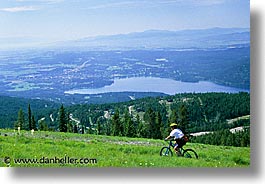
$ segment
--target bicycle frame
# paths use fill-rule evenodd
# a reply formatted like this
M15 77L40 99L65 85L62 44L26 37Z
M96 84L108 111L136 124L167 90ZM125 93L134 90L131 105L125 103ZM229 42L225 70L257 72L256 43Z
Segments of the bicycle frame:
M184 149L183 147L179 147L179 149L180 155L177 156L180 156L188 158L194 158L198 159L198 155L193 149L187 148L189 149ZM171 146L174 150L175 153L175 151L174 146L176 145L172 142L175 140L168 140L170 141L168 145L169 146L165 146L161 148L160 152L160 156L173 156L173 151L172 153Z
M175 140L169 140L170 142L169 141L168 149L172 149L169 147L172 147L175 152L174 146L176 145L172 142ZM182 156L183 153L183 150L185 150L181 147L179 147L179 150Z

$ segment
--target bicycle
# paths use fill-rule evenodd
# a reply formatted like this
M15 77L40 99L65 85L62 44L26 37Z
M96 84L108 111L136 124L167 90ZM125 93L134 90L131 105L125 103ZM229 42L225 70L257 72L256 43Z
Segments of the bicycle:
M187 158L194 158L198 159L198 155L194 150L189 148L190 149L185 149L182 147L179 148L180 154L180 156ZM173 155L173 151L172 153L171 147L172 147L174 151L174 145L173 141L175 140L168 140L170 141L168 146L162 147L162 149L160 151L160 156L170 156L172 157Z

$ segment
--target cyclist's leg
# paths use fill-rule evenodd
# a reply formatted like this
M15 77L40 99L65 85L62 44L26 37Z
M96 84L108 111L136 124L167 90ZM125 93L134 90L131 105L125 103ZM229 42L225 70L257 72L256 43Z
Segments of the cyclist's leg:
M181 154L179 146L177 142L176 142L174 146L174 149L177 155L180 156L181 156Z

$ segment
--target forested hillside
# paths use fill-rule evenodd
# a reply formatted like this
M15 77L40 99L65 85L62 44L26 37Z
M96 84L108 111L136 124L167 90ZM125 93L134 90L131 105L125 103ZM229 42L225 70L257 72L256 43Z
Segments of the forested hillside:
M224 130L240 126L249 127L250 122L249 118L232 122L228 120L250 114L250 97L249 93L228 94L226 93L212 93L190 94L180 94L173 96L140 99L133 101L115 104L91 105L84 105L72 106L66 109L80 120L80 125L87 127L87 131L92 132L97 134L116 135L135 137L157 138L160 139L166 136L169 132L169 124L173 122L177 122L182 130L186 133L190 134L195 132ZM236 135L231 133L227 137ZM249 138L247 143L243 145L249 145ZM205 142L202 138L199 142ZM245 133L249 136L249 132ZM193 139L198 141L200 139Z
M14 127L14 123L22 124L15 121L22 121L23 127L27 128L29 120L28 104L31 104L31 113L37 121L37 129L43 130L95 134L134 137L139 137L161 139L165 137L169 132L169 124L173 122L177 122L182 130L188 134L205 131L210 132L210 134L194 138L194 142L201 142L220 145L231 144L223 139L220 135L226 135L226 138L234 140L233 145L240 146L249 146L249 133L250 119L248 115L250 115L250 97L249 93L238 93L234 94L222 93L203 93L199 94L188 93L184 94L178 94L174 96L152 97L134 100L127 102L108 104L87 104L70 106L66 107L62 105L54 104L38 100L17 99L5 97L1 97L1 128ZM240 133L245 132L246 135L238 135L239 132L231 133L230 131L221 133L216 131L228 130L236 127L243 127ZM245 137L247 143L238 143L240 140L234 136ZM213 142L211 136L218 137L218 141ZM17 114L21 107L23 116ZM243 116L248 117L243 119Z
M38 120L51 113L57 108L59 107L59 104L42 100L34 99L17 98L15 97L0 96L0 128L13 128L15 120L16 121L17 121L18 113L19 109L21 109L25 112L27 112L28 105L30 104L32 109L36 120ZM26 113L25 116L26 118Z

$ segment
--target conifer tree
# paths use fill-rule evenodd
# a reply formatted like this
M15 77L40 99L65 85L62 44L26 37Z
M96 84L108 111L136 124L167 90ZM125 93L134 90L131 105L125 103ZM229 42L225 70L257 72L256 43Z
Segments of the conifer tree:
M18 128L19 126L21 130L25 128L25 122L24 113L22 109L21 108L18 112L18 118L16 124Z
M112 118L112 135L115 136L121 136L122 134L122 129L120 119L119 111L120 110L116 109L114 114Z
M31 130L33 129L32 124L32 116L30 104L28 104L28 129Z
M136 129L134 121L133 121L131 117L129 121L129 126L128 137L135 137L136 135Z
M128 110L126 109L125 111L123 123L124 131L123 135L126 136L128 136L129 132L129 128L130 118Z
M140 117L137 113L136 120L136 136L139 137L145 137L146 135L144 129L145 131L143 123L140 119Z
M82 125L81 130L81 134L84 134L85 133L85 129L84 125Z
M162 118L160 112L157 112L156 115L155 130L155 136L154 138L158 139L162 139L163 126L162 122Z
M39 130L42 131L48 131L49 128L48 127L47 122L46 124L45 119L41 120L39 122Z
M173 109L170 115L169 122L169 124L173 123L177 123L178 121L178 117L176 109Z
M31 119L33 120L31 120L32 124L32 129L37 130L36 123L34 115L33 114Z
M188 114L187 109L184 104L182 104L179 109L179 120L178 125L181 130L185 133L187 133L186 130L186 129L188 125Z
M99 117L98 119L97 117L96 124L96 131L97 129L96 134L99 135L103 134L103 120L105 120L101 117Z
M147 138L155 138L156 130L155 114L155 112L151 109L153 108L147 108L149 109L145 112L144 116L144 120L147 125Z
M127 109L125 112L124 119L124 135L130 137L134 137L136 134L136 130L134 122L132 119L132 118L129 113Z
M104 134L107 135L111 135L112 133L112 122L109 120L108 119L104 125Z
M136 134L136 130L134 122L128 111L125 111L125 118L124 116L125 123L124 121L125 127L125 136L132 137L134 137Z
M59 128L60 132L67 132L67 119L64 107L62 104L59 111Z
M78 129L76 124L75 124L73 129L73 133L78 133Z

